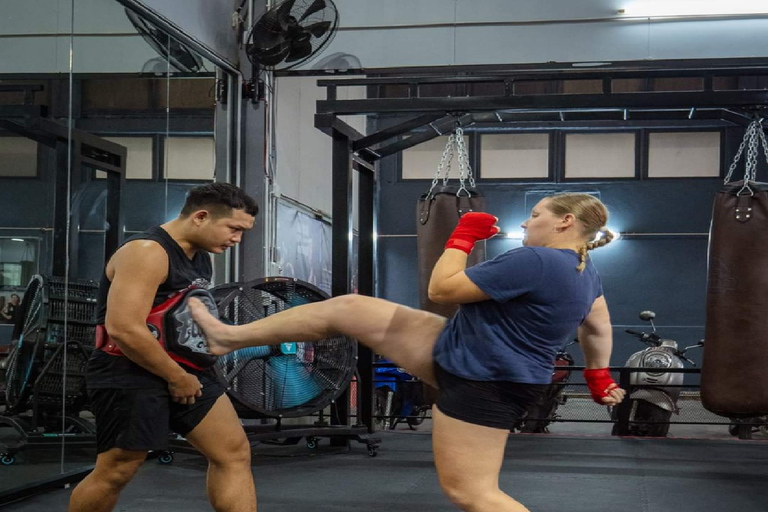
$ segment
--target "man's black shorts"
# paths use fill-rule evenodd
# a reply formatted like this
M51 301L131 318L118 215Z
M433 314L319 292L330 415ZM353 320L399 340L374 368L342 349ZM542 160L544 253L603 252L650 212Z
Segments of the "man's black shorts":
M529 405L536 403L547 389L548 385L518 383L505 381L475 381L466 379L448 372L435 363L434 367L439 393L436 405L441 412L450 417L469 423L493 428L509 430L519 420L524 417Z
M203 386L202 395L191 405L178 404L172 401L167 388L147 388L135 389L115 388L93 389L89 390L92 411L95 417L97 433L97 452L101 453L115 447L133 451L155 451L166 450L169 445L169 435L172 431L184 437L202 421L225 390L222 384L213 374L199 374L198 378Z

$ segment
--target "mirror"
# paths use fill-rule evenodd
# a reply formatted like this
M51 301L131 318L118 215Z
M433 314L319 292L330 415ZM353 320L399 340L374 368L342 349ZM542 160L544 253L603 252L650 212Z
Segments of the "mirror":
M106 259L121 240L177 216L188 189L213 179L215 168L215 66L129 11L116 1L59 0L55 10L46 1L14 2L8 15L0 21L0 34L6 36L6 49L41 44L40 52L17 52L26 58L0 64L0 199L5 206L0 217L0 388L8 387L7 372L24 375L18 368L30 368L38 378L45 363L54 362L40 381L48 390L12 379L11 404L7 404L5 388L0 391L0 498L23 487L57 478L66 473L85 473L95 460L94 425L83 388L85 367L93 342L96 287ZM9 356L20 337L25 350L18 352L16 371ZM15 325L7 317L20 316L27 319Z

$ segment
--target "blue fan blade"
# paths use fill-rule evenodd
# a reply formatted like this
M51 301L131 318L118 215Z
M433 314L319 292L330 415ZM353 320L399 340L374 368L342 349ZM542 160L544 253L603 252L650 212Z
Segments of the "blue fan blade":
M298 294L293 294L289 299L284 301L292 307L294 307L310 303L310 302L307 298L302 296Z
M229 353L222 357L223 360L240 359L250 359L263 358L268 356L272 350L270 346L259 346L257 347L248 347Z
M281 355L267 360L266 364L272 387L273 408L288 408L303 405L319 395L324 389L317 380L308 370L305 364L300 361L293 355Z

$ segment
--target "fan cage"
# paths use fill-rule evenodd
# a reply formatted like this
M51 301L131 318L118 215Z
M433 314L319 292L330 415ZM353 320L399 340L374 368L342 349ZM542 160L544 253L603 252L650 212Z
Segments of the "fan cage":
M63 395L65 404L69 406L79 405L85 401L85 372L88 358L94 343L95 333L96 295L99 287L96 281L34 275L28 285L22 301L22 314L14 328L14 337L19 340L7 372L6 403L11 410L22 412L31 406L30 401L34 401L38 407L61 406ZM66 370L63 364L66 350Z
M298 66L316 57L321 51L327 47L334 38L338 28L339 20L338 9L332 0L285 0L279 4L275 5L258 19L250 31L247 55L253 64L257 64L269 69L278 71L287 70ZM266 64L261 61L259 55L264 53L269 48L258 48L255 39L261 35L268 36L281 32L282 28L276 20L276 13L290 5L289 15L300 22L305 27L318 23L327 22L331 24L329 29L319 38L314 37L310 39L312 46L311 52L306 56L292 62L283 61L276 64ZM302 18L305 13L320 3L325 4L322 8Z
M216 367L222 378L227 382L229 394L242 417L258 418L299 417L316 413L331 404L348 387L356 368L357 358L357 343L342 334L310 343L299 342L260 347L239 350L220 358ZM221 320L238 325L265 318L286 309L327 299L328 295L310 284L292 278L274 277L252 281L227 294L226 298L218 304Z

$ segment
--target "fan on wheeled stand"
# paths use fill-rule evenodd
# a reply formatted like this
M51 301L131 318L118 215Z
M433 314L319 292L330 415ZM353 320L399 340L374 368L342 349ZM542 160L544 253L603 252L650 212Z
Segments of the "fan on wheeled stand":
M278 345L245 348L219 358L216 368L227 384L229 394L241 418L275 419L275 424L246 426L246 431L251 439L289 438L295 440L306 437L310 446L321 436L350 437L367 444L371 455L375 455L378 441L360 435L368 432L365 426L355 427L320 425L282 425L282 419L308 416L322 411L329 405L333 407L336 400L348 387L356 371L357 345L354 340L343 335L336 335L311 343L287 341ZM328 295L312 285L293 278L271 277L256 280L234 287L230 285L212 290L222 320L237 325L252 322L290 308L327 299Z
M13 453L25 445L56 441L57 432L63 435L84 434L90 443L96 427L78 416L86 404L85 371L89 356L93 348L97 283L89 280L75 280L35 275L27 286L21 306L21 313L13 331L13 339L17 341L7 364L5 398L6 410L0 416L0 425L12 426L22 436L19 445L12 448L0 446L3 464L13 464ZM62 433L62 414L64 414L64 429Z

